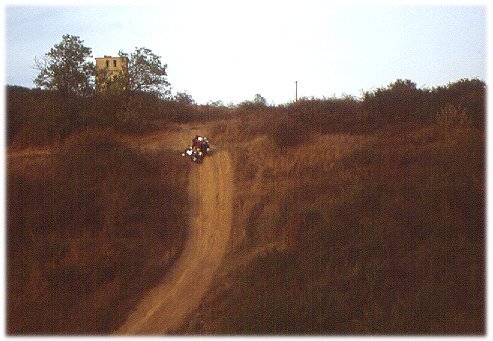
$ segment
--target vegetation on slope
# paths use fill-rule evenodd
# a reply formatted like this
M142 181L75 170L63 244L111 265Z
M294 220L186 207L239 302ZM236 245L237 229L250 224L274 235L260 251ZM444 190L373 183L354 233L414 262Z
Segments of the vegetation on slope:
M254 150L238 163L237 184L243 189L237 204L247 213L239 214L237 224L246 228L246 250L239 247L233 255L250 253L251 257L232 257L201 307L178 332L197 334L483 334L485 330L485 180L484 125L484 106L474 107L474 98L483 99L484 92L462 93L438 110L432 119L419 115L417 119L382 119L378 125L370 120L361 134L355 134L355 126L346 126L346 134L313 134L288 148L282 148L276 140L279 135L288 143L297 131L290 131L289 124L299 125L296 114L288 118L288 125L278 124L286 118L270 116L263 123L276 127L272 135L269 128L255 128L245 149ZM219 125L218 131L229 131ZM263 125L256 119L254 126Z
M137 302L144 292L156 283L178 255L186 236L187 213L185 209L188 202L186 191L187 168L185 163L176 163L170 152L144 154L130 147L110 132L89 131L85 133L73 135L57 148L50 157L40 161L9 159L7 201L8 237L8 333L13 334L108 334L122 322L128 309Z
M186 163L177 162L166 152L143 153L124 143L137 134L166 129L173 123L212 122L211 142L231 151L235 165L235 219L230 250L222 271L199 309L190 317L180 333L246 334L483 334L485 330L485 207L484 150L485 84L478 80L463 80L435 89L418 89L411 81L399 81L366 94L362 100L351 98L304 98L295 103L268 107L265 101L248 101L229 108L217 103L199 106L187 95L164 101L151 94L137 93L126 99L111 94L95 97L67 97L54 92L7 87L7 142L10 150L45 147L51 158L38 158L33 154L8 157L8 332L13 334L106 333L115 328L138 298L160 278L179 251L186 222Z

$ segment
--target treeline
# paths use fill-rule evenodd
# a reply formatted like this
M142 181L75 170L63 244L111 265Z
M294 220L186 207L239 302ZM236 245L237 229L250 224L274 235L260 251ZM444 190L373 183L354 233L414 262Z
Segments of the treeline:
M30 146L43 146L62 141L74 133L84 131L91 128L111 128L121 133L138 134L161 129L164 123L172 121L177 122L189 121L199 117L203 119L215 117L230 110L224 107L210 106L198 106L188 101L177 99L161 99L156 94L143 92L135 93L129 95L107 94L99 94L92 97L86 97L71 95L64 95L57 91L31 89L15 86L7 86L7 145L19 148Z
M464 111L476 127L480 127L484 126L485 112L486 84L482 81L478 79L462 79L456 82L451 83L446 86L441 86L430 89L417 89L416 84L408 80L398 80L391 84L385 88L380 88L370 92L365 93L363 100L363 110L367 113L369 121L378 122L397 122L399 121L410 122L416 121L421 122L428 122L433 121L439 111L448 105L451 105L459 111Z
M397 80L388 86L365 92L362 99L347 96L340 98L302 98L296 102L274 106L268 105L262 96L257 95L254 100L227 106L220 102L212 102L206 105L198 105L187 93L178 93L175 97L165 99L153 93L145 92L135 92L123 94L113 93L101 93L91 97L64 95L56 91L30 89L14 86L7 86L7 144L19 148L30 146L45 146L64 139L74 133L91 128L112 128L122 133L139 134L164 128L168 122L187 122L240 117L245 125L245 130L262 130L266 128L285 127L285 131L280 131L280 144L296 142L296 135L307 131L325 133L361 133L390 124L401 122L408 123L426 123L433 122L439 112L448 106L467 117L476 127L482 129L485 123L485 110L486 83L477 79L463 79L454 83L429 89L420 89L411 80Z
M408 80L398 80L386 87L366 92L361 100L347 95L341 98L302 98L296 102L271 107L259 101L241 103L232 111L241 119L241 129L235 133L241 138L249 138L258 134L268 134L279 148L293 147L302 143L315 134L367 134L388 126L402 125L427 125L442 120L442 124L451 124L455 121L462 120L464 124L469 124L483 132L485 125L485 109L486 83L477 79L463 79L454 83L430 89L418 89L415 83Z
M463 114L473 123L476 128L483 128L485 123L485 113L486 83L478 79L463 79L450 84L429 89L420 89L412 81L399 79L388 86L365 92L361 100L348 96L341 98L303 98L296 102L283 106L285 112L294 118L314 126L323 133L333 132L337 133L366 132L388 124L401 123L433 123L444 108L451 107Z

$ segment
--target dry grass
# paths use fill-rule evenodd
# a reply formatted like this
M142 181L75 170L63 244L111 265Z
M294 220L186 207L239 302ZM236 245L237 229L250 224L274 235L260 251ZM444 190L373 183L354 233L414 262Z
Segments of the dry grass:
M207 133L213 144L229 151L235 163L234 221L229 254L212 290L179 332L203 334L447 334L485 334L485 275L484 82L462 81L430 91L417 91L427 98L408 109L409 100L415 91L400 91L397 100L392 87L368 94L362 103L352 99L304 100L288 106L222 107L194 106L186 103L137 101L133 111L102 116L97 111L84 115L75 99L66 110L57 105L56 127L43 118L55 97L49 93L19 94L10 98L8 140L12 147L43 146L67 139L53 158L18 156L10 158L8 180L8 333L107 333L122 321L127 311L164 271L180 250L187 197L183 196L187 169L158 148L131 148L144 142L157 147L163 134L118 138L113 133L69 136L82 127L80 117L86 117L91 124L131 133L148 133L170 122L208 121ZM103 100L100 104L106 110L116 108ZM24 121L26 106L35 112ZM144 109L149 115L139 116Z
M107 334L122 322L126 314L142 295L160 279L178 255L186 236L187 214L185 210L188 200L186 188L188 163L176 162L176 156L166 152L144 154L129 147L117 137L105 132L90 132L73 136L42 161L26 156L17 156L10 159L8 174L8 333L12 335L23 334Z
M241 121L230 125L223 122L217 129L224 135L220 137L231 149L241 148L246 151L237 157L236 186L241 189L236 196L235 236L230 258L215 287L180 332L198 334L409 334L418 335L483 334L485 330L484 299L484 134L463 120L446 120L439 118L436 124L393 124L369 134L312 134L305 142L286 149L280 148L268 130L262 131L263 122L254 123L255 128L242 133ZM240 144L227 135L249 137ZM270 251L257 253L263 247Z

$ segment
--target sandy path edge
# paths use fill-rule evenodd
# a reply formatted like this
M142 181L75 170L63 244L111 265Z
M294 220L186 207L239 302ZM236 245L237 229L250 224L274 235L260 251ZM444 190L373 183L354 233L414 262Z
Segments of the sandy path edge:
M190 174L188 190L191 204L190 225L189 237L180 258L162 282L148 292L114 334L121 335L141 335L166 334L180 327L185 317L196 309L211 283L215 272L221 264L228 244L230 234L232 218L232 203L233 181L232 167L230 157L227 152L220 152L210 157L205 159L203 164L193 165Z

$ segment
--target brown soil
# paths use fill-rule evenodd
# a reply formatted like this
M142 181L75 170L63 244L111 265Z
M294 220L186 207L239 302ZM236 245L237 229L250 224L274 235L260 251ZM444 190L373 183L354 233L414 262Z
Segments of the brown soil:
M233 176L230 157L227 152L219 152L193 168L190 174L189 193L191 200L191 216L189 237L181 257L169 273L160 284L151 290L129 315L125 323L117 330L115 334L139 334L143 335L168 333L179 327L183 319L199 305L201 299L208 289L215 273L221 264L228 244L230 234L232 215Z

